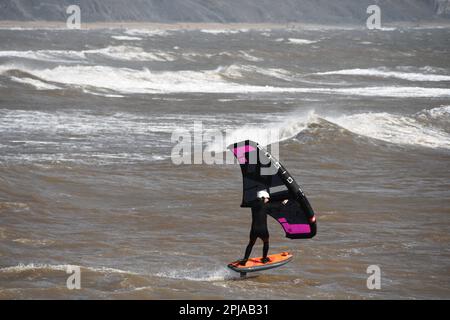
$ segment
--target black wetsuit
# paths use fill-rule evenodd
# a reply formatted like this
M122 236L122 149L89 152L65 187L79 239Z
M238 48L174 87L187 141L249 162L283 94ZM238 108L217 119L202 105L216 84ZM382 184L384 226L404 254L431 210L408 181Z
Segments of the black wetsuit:
M267 226L267 215L273 210L279 210L281 204L275 203L264 203L263 200L258 200L256 204L251 208L252 214L252 222L250 234L250 240L245 252L244 261L248 259L250 256L253 246L259 237L263 242L263 258L266 258L269 248L269 234Z

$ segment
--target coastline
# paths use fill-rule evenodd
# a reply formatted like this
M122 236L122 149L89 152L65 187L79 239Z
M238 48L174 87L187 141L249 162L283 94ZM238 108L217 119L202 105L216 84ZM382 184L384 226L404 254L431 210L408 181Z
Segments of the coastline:
M168 23L146 22L124 21L118 21L114 22L91 22L81 23L81 30L110 29L135 29L158 30L201 30L205 29L212 30L256 30L279 29L302 29L306 30L311 29L366 29L365 24L338 24L340 25L304 23L297 22L287 23L224 23L202 22L184 22ZM0 22L0 29L67 29L66 21L26 21L4 20ZM383 28L387 27L390 28L394 27L409 28L450 28L450 21L424 21L413 23L409 22L387 23L383 24Z

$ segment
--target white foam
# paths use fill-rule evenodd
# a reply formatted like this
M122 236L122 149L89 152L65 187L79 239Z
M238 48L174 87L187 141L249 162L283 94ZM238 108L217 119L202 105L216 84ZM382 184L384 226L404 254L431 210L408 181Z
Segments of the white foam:
M40 270L66 271L70 266L75 266L77 265L63 264L57 265L34 263L28 264L20 264L15 266L0 268L0 272L7 273L15 273L27 271ZM104 267L95 267L77 266L94 272L107 273L112 273L127 274L138 275L138 273L127 271L122 270L114 268Z
M307 128L308 123L317 119L317 116L313 110L302 113L296 113L295 115L287 114L281 114L279 115L271 114L265 119L261 116L260 120L270 120L262 125L247 125L237 128L226 130L225 141L221 142L215 142L207 146L207 151L221 152L225 151L227 146L233 143L246 140L258 141L259 145L266 146L275 143L291 139ZM290 120L285 120L287 118Z
M26 148L26 152L4 154L0 153L0 161L25 162L68 162L106 164L121 162L152 162L165 160L171 155L159 149L165 141L152 141L156 133L172 133L182 123L182 119L177 120L175 116L165 115L158 117L138 117L133 114L119 113L101 115L79 110L49 112L37 111L0 109L0 136L11 137L3 142L15 145L19 143ZM119 152L115 150L106 150L104 145L113 139L116 143L127 144L137 135L148 137L149 142L141 152ZM17 136L26 136L30 139L13 139ZM39 135L44 138L38 141L33 138ZM170 139L167 143L170 147ZM32 152L36 149L40 152Z
M319 41L310 40L306 39L290 38L289 37L288 41L293 44L298 44L302 45L309 44L317 43Z
M423 110L415 115L418 117L424 117L429 118L440 121L450 121L450 105L448 106L443 106L427 110L427 109Z
M278 68L263 68L252 65L232 65L224 69L228 72L233 72L237 74L242 74L242 72L257 74L259 74L280 79L287 81L294 81L295 77L292 73L284 69Z
M202 29L200 30L202 33L215 34L213 35L226 34L236 34L242 31L238 30L232 29Z
M291 81L296 78L288 71L284 69L278 68L262 68L257 66L251 65L236 65L234 64L229 66L223 67L222 66L215 70L222 75L229 78L243 78L245 73L252 75L258 74L275 78L281 79L287 81Z
M124 36L112 36L111 38L118 40L125 41L129 41L142 40L142 38L140 37Z
M81 61L86 59L85 51L64 50L37 50L33 51L31 50L23 51L8 50L4 51L0 51L0 57L13 57L31 59L36 60L56 62L62 62Z
M216 142L207 146L209 151L221 152L226 150L226 146L232 143L249 139L254 141L258 141L261 145L266 146L273 143L291 139L307 128L310 124L315 123L321 118L359 135L396 144L411 145L433 148L441 148L450 149L450 134L443 131L438 128L424 124L417 120L414 115L410 116L403 116L387 113L362 113L350 115L343 115L338 117L322 116L318 115L313 111L299 113L278 115L271 115L272 119L258 126L245 126L226 131L226 141L222 144ZM430 112L436 115L450 112L450 107L442 107ZM291 119L286 121L286 118Z
M365 113L350 115L345 115L338 117L325 117L325 119L338 125L350 131L360 135L385 141L392 143L410 145L415 145L434 148L450 148L450 135L443 131L433 127L424 125L419 122L413 117L403 116L383 112L381 113Z
M35 26L37 27L0 27L0 30L19 31L33 31L42 30L57 31L55 30L62 31L63 31L70 30L65 27L56 27L58 26L45 27L39 26L41 27ZM76 31L76 29L70 29L71 32L72 31Z
M306 93L363 96L396 97L400 98L413 97L450 97L450 88L435 88L388 86L347 88L309 88L261 86L234 82L229 78L238 78L242 76L242 71L250 69L246 66L226 68L219 68L214 70L192 71L188 70L176 71L167 71L153 72L145 68L140 70L102 66L86 66L82 65L70 66L60 66L50 69L34 69L13 65L5 65L0 68L0 74L9 70L20 70L31 74L45 81L80 87L98 88L115 91L119 93L214 93ZM280 69L258 69L254 67L251 71L273 76L290 81L290 74Z
M124 95L114 94L107 93L101 92L96 92L83 88L82 91L89 94L100 96L111 98L122 98L126 97Z
M16 110L0 109L0 132L21 132L31 134L39 132L49 134L76 136L82 135L88 137L92 136L94 137L102 134L115 136L119 134L123 135L125 131L133 135L143 135L152 133L171 132L176 129L178 125L177 121L183 121L181 116L179 120L175 116L167 115L159 117L138 117L130 113L117 113L101 115L97 114L93 114L80 110L49 112L25 110Z
M188 52L184 52L182 53L182 57L188 60L192 60L193 57L206 58L210 59L219 56L224 56L234 58L243 59L248 61L255 62L263 61L264 59L255 56L243 50L240 50L236 52L228 51L224 51L216 53L210 53Z
M174 61L175 57L170 53L158 50L147 52L142 49L143 48L132 46L110 46L98 49L82 50L78 51L74 50L47 50L25 51L0 51L0 57L14 57L53 62L85 62L88 58L89 55L100 55L108 58L117 60L146 61Z
M96 87L104 89L113 90L122 93L164 93L187 92L228 93L261 92L297 92L297 88L280 88L265 86L243 85L226 80L223 76L231 76L231 73L226 74L221 74L221 70L189 71L176 71L154 72L147 69L139 70L124 68L117 68L102 66L79 66L61 66L51 69L34 70L22 69L46 81L56 82L67 85Z
M66 271L69 265L59 265L37 264L32 263L28 264L23 264L21 263L16 266L12 266L8 267L0 268L0 272L5 273L12 273L28 271L33 270L45 269L59 271Z
M156 29L154 30L144 29L128 29L124 31L125 34L133 36L141 36L150 37L159 36L164 37L170 35L170 32L166 30L160 30Z
M446 97L450 97L450 89L444 88L436 88L414 87L390 86L380 86L376 87L368 87L346 88L338 88L324 89L320 88L308 90L311 92L334 94L352 95L359 96L377 96L382 97L405 98L423 98Z
M378 28L375 30L386 31L394 31L398 29L394 27L380 27L382 28Z
M389 71L383 68L375 69L377 68L370 68L368 69L349 69L333 71L316 73L318 75L342 75L365 76L373 77L390 78L395 78L407 80L412 81L450 81L450 75L441 75L421 73L407 72Z
M239 56L248 61L257 62L263 61L265 59L258 57L254 56L243 50L240 50L238 53Z
M28 245L40 247L45 246L51 245L55 242L52 240L43 239L41 240L37 239L19 238L18 239L14 239L11 241L27 245Z
M60 87L46 83L42 81L36 79L28 78L22 78L14 77L15 76L11 77L11 80L21 83L33 86L34 87L38 90L54 90L61 89Z
M89 54L99 54L105 56L109 58L120 60L135 61L174 61L175 59L172 55L166 52L156 50L149 52L144 51L141 47L125 46L110 46L102 49L88 50L82 52Z
M194 270L169 270L156 273L156 276L166 278L187 280L194 281L202 281L206 282L217 281L221 281L231 279L236 277L230 271L224 268L220 268L215 270L207 269L202 269L198 268Z

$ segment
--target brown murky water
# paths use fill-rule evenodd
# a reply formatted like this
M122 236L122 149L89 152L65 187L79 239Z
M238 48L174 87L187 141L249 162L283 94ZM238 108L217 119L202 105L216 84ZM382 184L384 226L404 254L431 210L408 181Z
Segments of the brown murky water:
M0 30L0 298L213 299L375 299L450 298L450 152L450 100L449 29L398 29L383 31L318 29L302 30L179 31L149 32L140 29L74 31L56 30ZM195 121L202 121L204 131L228 130L227 142L249 138L264 143L268 129L278 129L281 135L279 158L302 186L316 212L319 232L313 240L287 240L277 222L270 220L271 252L290 250L295 260L282 268L266 271L241 281L225 264L242 256L248 238L250 211L239 207L241 196L241 175L238 165L174 165L171 160L172 134L177 128L192 130ZM67 265L81 266L81 290L67 290ZM370 264L381 268L381 290L369 290L366 284ZM219 152L224 149L215 143L204 142L204 147ZM262 246L258 244L253 253L259 254Z

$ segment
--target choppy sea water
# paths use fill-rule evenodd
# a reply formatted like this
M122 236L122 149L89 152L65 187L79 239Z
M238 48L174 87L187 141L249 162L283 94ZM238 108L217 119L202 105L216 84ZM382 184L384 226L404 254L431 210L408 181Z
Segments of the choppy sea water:
M450 298L450 209L450 28L397 28L375 31L352 29L180 30L112 29L92 30L14 29L0 29L0 299L20 298L267 299ZM276 142L265 134L272 129L280 132L279 158L300 183L316 212L319 232L313 240L288 240L276 222L270 220L271 252L290 250L295 260L282 268L271 270L245 280L226 268L227 263L243 256L250 224L250 210L241 208L241 175L238 165L175 165L171 160L174 130L191 131L200 120L204 131L227 132L224 144L205 140L202 148L221 154L225 144L250 138L263 144ZM67 265L81 266L81 290L67 290ZM381 270L381 290L369 290L366 285L368 265L378 265ZM254 254L260 254L261 245L254 247Z

